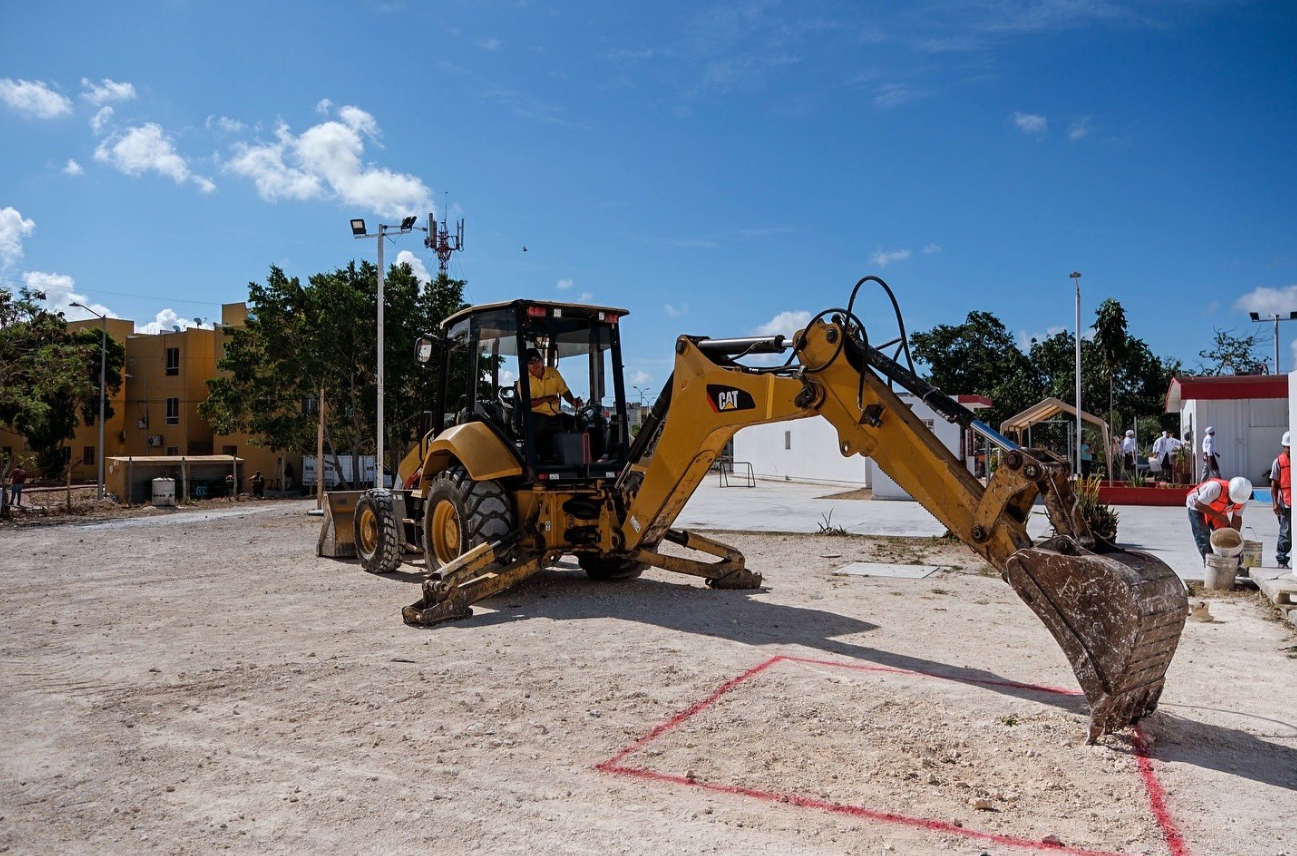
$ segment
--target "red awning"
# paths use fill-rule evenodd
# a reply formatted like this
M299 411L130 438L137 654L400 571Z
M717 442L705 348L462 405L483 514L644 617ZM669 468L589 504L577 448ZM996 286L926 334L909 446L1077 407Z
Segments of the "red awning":
M1171 380L1166 399L1166 412L1178 412L1182 401L1191 400L1242 400L1287 398L1289 394L1289 381L1287 375L1246 375L1242 376L1200 377L1178 377Z

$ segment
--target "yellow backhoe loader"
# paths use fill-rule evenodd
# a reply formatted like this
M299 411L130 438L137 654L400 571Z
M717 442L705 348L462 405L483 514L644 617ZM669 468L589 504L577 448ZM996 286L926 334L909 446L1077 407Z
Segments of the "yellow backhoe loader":
M525 300L469 308L445 320L438 336L420 341L420 359L440 371L439 395L429 431L399 467L397 490L368 490L354 502L354 539L360 561L369 572L394 572L407 551L422 551L427 573L420 600L402 610L406 624L427 626L472 616L470 604L503 591L571 553L590 577L602 580L636 576L647 566L699 577L715 588L757 588L763 580L734 548L672 525L732 435L746 426L812 417L826 418L837 430L839 455L865 455L1002 575L1044 623L1067 655L1091 708L1090 741L1153 712L1187 615L1186 588L1169 567L1148 554L1119 550L1094 538L1080 513L1064 461L1047 451L1019 447L914 373L896 298L883 280L867 276L857 283L845 308L825 309L793 336L733 339L682 336L676 341L673 373L633 440L628 425L619 333L622 309ZM895 384L914 394L945 418L989 439L1000 448L1000 464L984 487L892 390ZM891 300L900 336L874 346L853 308L862 285L877 284ZM575 390L588 393L574 413L556 413L531 388L551 389L559 364ZM1038 544L1028 536L1025 521L1039 496L1055 533ZM320 543L347 541L335 530L347 522L345 513L326 522ZM685 548L686 556L658 552L663 541Z

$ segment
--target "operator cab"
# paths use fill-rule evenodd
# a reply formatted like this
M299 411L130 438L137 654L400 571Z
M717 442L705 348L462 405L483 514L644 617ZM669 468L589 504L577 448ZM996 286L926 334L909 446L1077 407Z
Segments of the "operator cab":
M584 481L615 478L625 464L629 443L618 319L628 312L622 309L540 301L518 300L468 308L446 319L441 326L439 401L433 415L435 433L464 422L482 422L514 451L530 479L547 482ZM540 354L529 370L527 353Z

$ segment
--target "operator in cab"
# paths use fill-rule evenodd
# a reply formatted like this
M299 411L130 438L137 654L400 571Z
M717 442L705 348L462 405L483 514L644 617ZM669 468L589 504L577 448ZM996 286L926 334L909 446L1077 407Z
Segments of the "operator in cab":
M534 425L538 434L544 434L559 430L574 430L575 425L572 417L560 411L560 398L578 409L582 406L582 400L571 393L564 379L556 368L545 366L540 350L530 347L525 353L527 370L529 374L530 402Z
M1253 491L1252 483L1241 475L1227 481L1221 478L1209 478L1189 491L1186 497L1186 503L1191 530L1197 547L1204 561L1211 549L1210 538L1212 531L1225 528L1242 529L1242 512Z

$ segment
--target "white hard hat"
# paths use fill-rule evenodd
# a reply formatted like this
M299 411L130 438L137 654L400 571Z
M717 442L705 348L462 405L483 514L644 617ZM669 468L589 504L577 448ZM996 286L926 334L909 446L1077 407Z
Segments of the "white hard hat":
M1290 440L1290 432L1285 431L1283 434L1281 440L1281 445L1285 447L1289 447L1291 445Z
M1131 430L1126 430L1125 435L1128 436L1134 436L1135 431Z
M1253 491L1253 485L1246 477L1236 476L1229 481L1228 492L1229 499L1232 503L1239 504L1243 503L1250 499Z
M1205 433L1208 434L1214 434L1214 428L1212 427L1207 427Z

